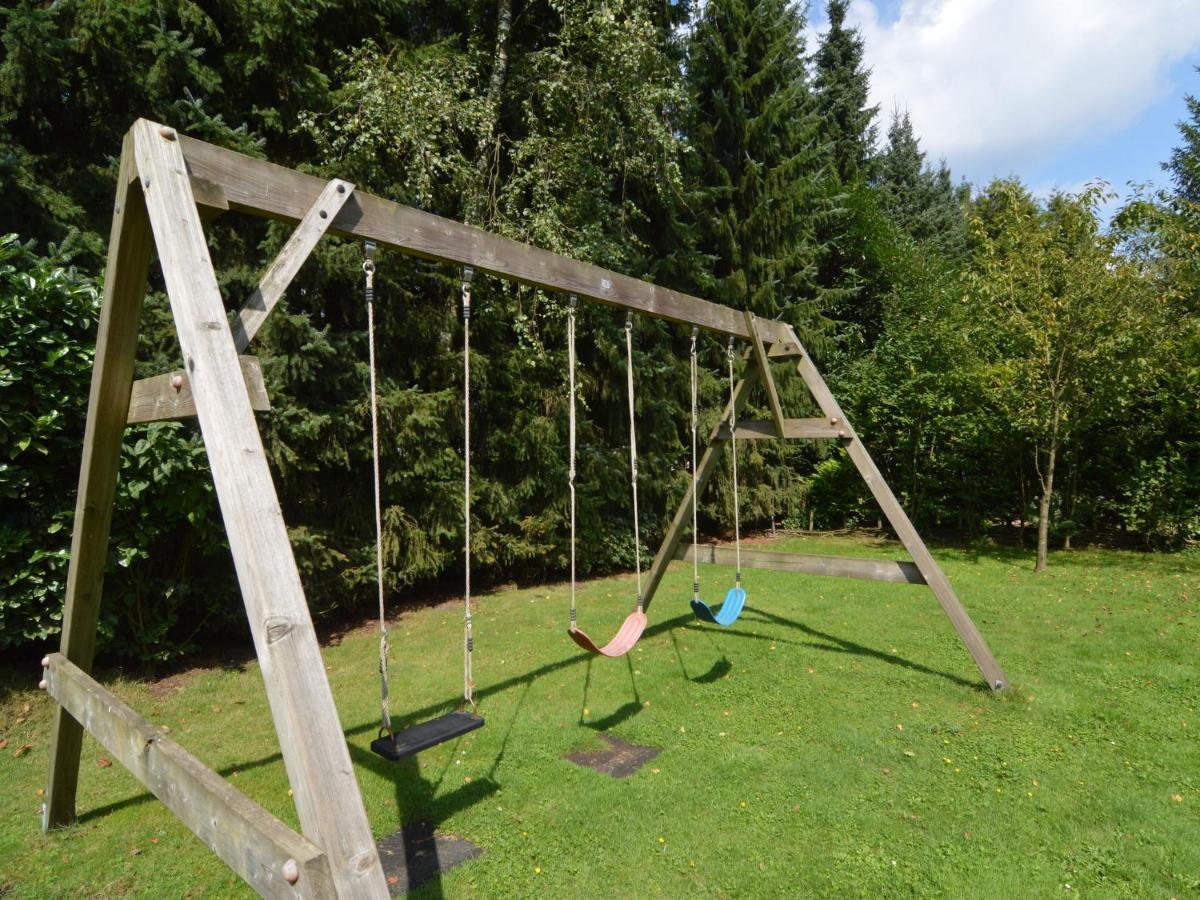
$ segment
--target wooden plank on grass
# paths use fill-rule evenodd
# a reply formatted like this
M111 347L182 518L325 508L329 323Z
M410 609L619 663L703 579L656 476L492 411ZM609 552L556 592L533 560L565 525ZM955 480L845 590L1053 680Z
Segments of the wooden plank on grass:
M173 372L138 380L132 384L127 419L127 424L187 418L196 414L191 388L185 370L180 369ZM258 359L251 356L239 356L239 362L252 408L257 411L270 410L270 404Z
M838 427L830 425L824 418L808 418L804 419L785 419L782 439L834 439L840 436ZM781 437L773 421L746 420L737 422L736 436L738 440L749 439L777 439ZM725 441L729 440L731 432L728 422L721 422L714 439Z
M131 136L127 136L123 145L111 229L84 438L63 612L60 651L84 671L91 671L121 448L133 374L138 332L151 249L151 233L137 176ZM67 825L74 820L82 730L79 724L58 706L52 712L49 748L49 769L42 828Z
M565 294L573 293L618 308L681 323L697 325L708 330L744 339L750 337L743 316L737 310L570 258L356 190L329 228L332 233L372 240L413 255L457 266L468 265L484 273ZM327 184L322 179L191 138L179 136L189 174L220 186L232 210L296 222L309 210ZM761 337L769 343L788 340L789 330L784 323L761 319L758 324Z
M754 568L817 575L911 584L926 584L915 563L904 561L878 560L756 550L743 547L740 555L742 568ZM711 544L700 545L698 554L694 554L692 545L679 545L675 555L675 560L690 561L695 557L702 563L735 566L737 562L736 548Z
M311 842L295 832L204 765L63 656L51 653L46 678L50 695L198 837L262 896L287 898L302 897L325 898L334 893L327 857ZM290 859L296 862L299 878L293 886L284 877L284 866Z
M284 292L353 192L354 185L340 179L332 179L325 187L303 217L281 250L265 272L256 289L239 312L233 323L233 333L237 352L243 353Z
M387 898L388 892L324 666L285 523L248 396L189 181L186 164L175 131L141 119L133 127L135 153L149 217L231 551L284 760L304 834L326 854L338 896Z

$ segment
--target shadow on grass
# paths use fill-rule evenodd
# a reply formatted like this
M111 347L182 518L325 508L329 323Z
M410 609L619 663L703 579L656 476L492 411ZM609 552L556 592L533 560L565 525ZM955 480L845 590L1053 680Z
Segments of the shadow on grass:
M500 784L493 777L496 765L503 754L507 736L488 776L462 785L452 791L439 795L439 791L454 760L453 754L435 778L426 779L422 774L417 755L392 762L352 744L348 746L354 764L394 783L396 808L404 814L398 816L397 829L401 831L408 882L404 887L409 891L419 890L422 897L441 898L445 896L442 887L442 873L460 859L439 859L439 849L435 834L436 826L460 811L485 800L500 789Z
M781 625L819 639L825 643L806 641L797 642L783 641L823 651L849 654L875 659L913 671L943 678L955 684L981 692L990 692L982 681L972 681L955 674L935 669L913 661L820 631L802 623L755 608L747 607L745 611L753 614L759 621ZM730 633L767 640L779 640L738 631Z
M593 663L596 657L592 654L585 654L587 659L579 721L579 725L598 731L606 731L630 719L642 710L643 706L638 689L632 663L628 655L622 657L627 667L633 698L608 715L601 718L588 721L585 715L589 706L588 696L590 688Z
M476 691L476 699L480 701L519 686L523 690L488 776L440 798L435 794L446 774L445 768L433 783L424 782L415 761L391 763L351 743L350 750L355 762L383 777L395 780L398 807L437 822L493 793L499 786L494 777L504 757L510 736L533 682L552 673L586 662L588 667L585 677L585 701L594 655L583 652L546 664L530 672L489 685ZM986 685L820 631L802 623L753 607L744 610L760 622L776 624L805 634L820 641L796 641L735 629L722 629L721 635L790 644L827 652L845 653L873 659L923 674L938 677L979 692L986 692ZM634 699L602 719L584 724L599 731L626 721L643 708L639 700ZM398 730L454 708L455 701L447 700L412 712L394 722ZM81 823L152 799L152 795L145 793L90 810L78 817ZM732 670L732 664L723 656L705 674L691 676L678 658L685 678L693 683L706 684L719 680ZM647 628L644 636L655 636L690 623L695 619L690 611ZM259 759L231 765L218 771L222 776L280 762L281 754L277 752ZM372 721L345 729L346 737L352 737L375 731L378 723ZM635 698L639 697L630 662L627 657Z
M709 684L726 677L732 670L732 663L722 654L721 658L713 663L707 671L700 675L692 676L688 670L681 653L676 633L672 630L671 635L673 648L678 661L680 670L686 680L698 684ZM706 629L703 633L707 636L709 633Z

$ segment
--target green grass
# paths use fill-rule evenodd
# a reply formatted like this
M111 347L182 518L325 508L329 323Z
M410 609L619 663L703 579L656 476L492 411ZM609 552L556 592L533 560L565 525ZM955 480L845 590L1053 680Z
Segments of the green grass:
M325 649L325 658L374 832L386 835L404 820L430 820L485 847L485 855L448 873L421 896L742 896L891 894L985 896L1116 895L1175 897L1200 895L1199 558L1090 551L1055 554L1049 572L1034 576L1029 556L989 548L935 551L1015 686L1001 697L989 694L931 594L921 587L749 571L747 611L731 630L696 624L689 613L690 570L676 563L650 610L651 629L627 660L591 659L580 654L565 634L567 586L496 592L479 599L475 670L487 728L403 764L386 764L366 750L375 732L377 638L364 629ZM98 766L104 751L88 737L84 747L78 826L40 836L37 814L45 774L49 700L31 687L38 672L4 675L0 717L0 896L226 896L249 891L119 765ZM256 664L191 671L171 693L134 680L109 680L114 691L261 804L296 824ZM454 706L461 683L461 608L449 605L407 613L393 626L393 712L412 721ZM663 748L660 756L627 780L614 780L561 759L571 749L599 746L597 724L629 741ZM632 605L632 576L589 582L580 593L581 625L599 636L611 633ZM782 539L772 548L903 558L896 547L857 537ZM731 577L730 569L702 569L705 598L719 602Z

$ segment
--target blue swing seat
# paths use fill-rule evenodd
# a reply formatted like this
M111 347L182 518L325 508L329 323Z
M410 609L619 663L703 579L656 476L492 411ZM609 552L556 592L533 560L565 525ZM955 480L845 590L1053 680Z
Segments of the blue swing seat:
M701 599L691 599L691 606L696 616L701 620L717 624L723 627L728 627L736 621L743 609L746 598L746 591L740 587L734 587L728 591L722 604L715 612Z

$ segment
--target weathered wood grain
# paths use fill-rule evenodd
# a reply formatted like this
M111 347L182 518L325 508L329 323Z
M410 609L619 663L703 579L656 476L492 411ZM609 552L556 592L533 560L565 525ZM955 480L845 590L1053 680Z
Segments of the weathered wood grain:
M926 584L925 580L913 562L839 557L755 550L743 547L741 551L741 568L755 568L816 575L911 584ZM698 554L693 554L692 544L680 544L675 553L675 560L690 561L695 557L702 563L730 566L737 565L735 548L711 544L700 545Z
M441 217L356 191L336 218L330 230L340 235L372 240L416 256L458 266L468 265L482 272L553 291L585 297L608 305L741 338L749 337L743 314L730 308L528 245ZM322 179L181 135L179 139L190 175L220 186L231 209L287 221L298 221L311 207L326 185ZM770 343L788 339L786 324L760 319L759 335Z
M789 341L781 341L783 342L772 343L768 350L768 357L772 359L777 359L796 358L804 354L801 347L793 342Z
M777 388L770 369L768 354L759 335L760 321L748 309L744 314L751 352L762 374L762 379L767 395L768 403L778 434L782 435L786 427L786 418L782 408Z
M131 387L127 424L187 418L196 414L193 398L186 371L181 369L176 371L135 381ZM270 410L270 404L258 359L251 356L239 356L239 362L252 408L257 411Z
M133 373L138 331L151 251L151 234L140 187L136 183L136 165L130 136L123 143L110 237L84 440L64 603L60 651L83 671L91 670L123 435ZM42 828L69 824L74 818L82 728L59 706L52 713L49 750L49 769Z
M196 199L197 206L200 208L202 219L208 221L229 210L229 203L220 186L203 178L193 178L192 183L193 193Z
M323 189L261 278L258 287L239 312L233 323L233 332L236 350L240 353L244 352L261 326L280 299L306 260L352 194L355 185L339 179L333 179Z
M824 418L806 418L802 419L785 419L782 436L778 433L775 421L738 420L736 436L738 440L749 439L834 439L839 437L839 428L831 425ZM730 439L730 428L728 422L721 422L712 439L725 441Z
M282 514L247 394L179 143L170 130L141 119L132 127L138 171L218 498L281 749L304 834L326 853L338 895L348 897L387 897L387 888L333 699Z
M50 654L46 677L49 694L216 854L262 896L284 898L327 898L335 893L327 857L317 846L291 829L207 767L60 654ZM284 878L283 869L288 860L296 861L299 878L293 886Z
M990 687L997 691L1008 685L1007 678L983 637L958 598L947 577L932 556L896 498L862 442L849 422L810 357L805 353L798 364L798 370L824 415L847 433L842 444L904 547L910 555ZM794 335L795 342L803 344Z

